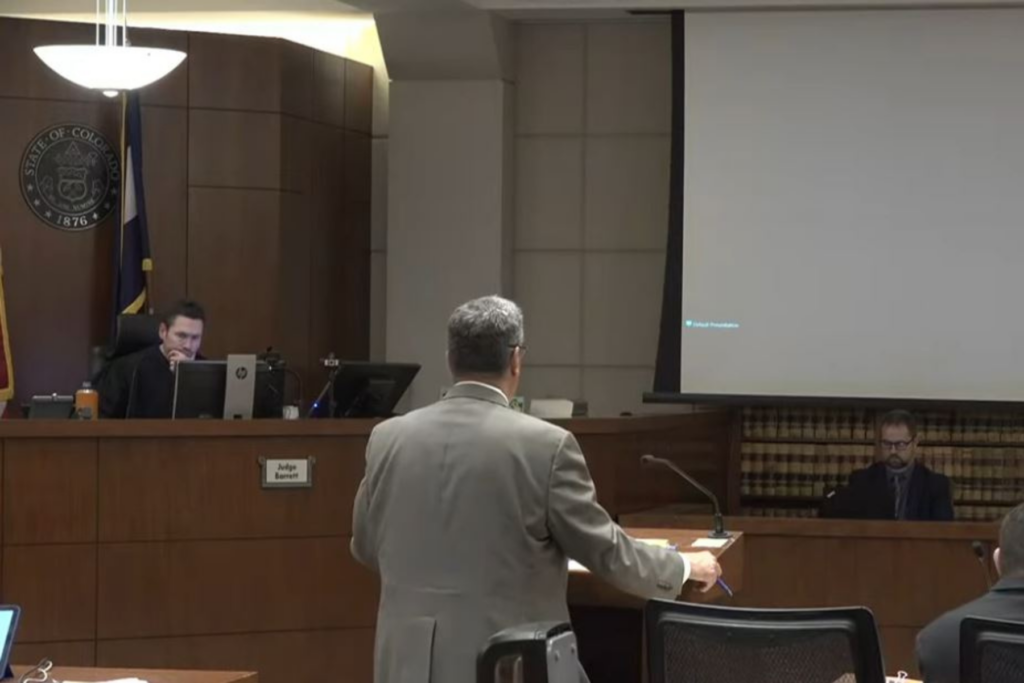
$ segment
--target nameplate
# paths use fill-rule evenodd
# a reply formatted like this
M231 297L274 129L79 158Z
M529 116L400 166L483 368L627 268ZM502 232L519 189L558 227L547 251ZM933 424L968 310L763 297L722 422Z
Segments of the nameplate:
M306 458L260 458L262 486L264 488L305 488L312 487L313 466L316 458L308 457Z

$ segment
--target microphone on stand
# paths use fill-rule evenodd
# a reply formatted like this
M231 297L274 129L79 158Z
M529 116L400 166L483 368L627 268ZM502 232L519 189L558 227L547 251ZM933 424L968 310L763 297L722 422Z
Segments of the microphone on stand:
M988 555L988 552L985 544L980 541L974 540L971 545L974 553L978 561L981 565L983 569L987 586L991 590L993 583L987 559Z
M670 460L653 456L645 453L640 459L642 466L649 467L657 465L668 469L686 481L711 501L713 505L714 515L714 530L708 535L712 538L730 538L731 534L725 531L723 518L718 500L714 493L701 484Z

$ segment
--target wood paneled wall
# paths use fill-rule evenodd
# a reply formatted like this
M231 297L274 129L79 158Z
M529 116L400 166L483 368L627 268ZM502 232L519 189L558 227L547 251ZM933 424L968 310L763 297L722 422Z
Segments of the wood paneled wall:
M703 495L677 475L661 467L646 468L641 466L640 457L649 454L670 460L699 481L716 495L724 508L728 487L728 467L730 463L732 424L730 412L714 411L682 415L621 419L590 419L561 421L560 424L576 436L585 455L596 487L599 502L615 516L675 503L681 504L693 512L711 512L711 505Z
M212 357L276 347L303 376L307 401L324 375L316 361L332 350L342 358L366 359L369 345L371 67L279 40L194 33L134 30L134 43L185 50L189 56L175 72L142 92L145 187L155 269L153 298L158 308L186 295L205 304L209 318L204 353ZM91 26L0 18L0 132L0 245L3 249L8 313L18 397L22 402L34 394L73 390L87 376L90 346L107 342L111 314L114 219L80 235L57 231L39 222L22 202L18 181L20 157L31 138L49 125L78 121L95 126L112 141L120 139L118 103L63 81L40 62L31 49L40 44L92 42Z
M15 663L33 663L46 656L60 665L256 670L264 683L319 683L325 676L348 683L371 683L378 578L353 560L349 552L354 497L364 470L366 442L374 420L164 421L4 421L0 427L0 600L23 606L23 618L14 653ZM663 473L630 474L640 453L667 453L685 467L696 464L688 454L728 440L728 420L717 414L699 414L615 420L573 420L566 423L582 443L603 503L612 512L684 498L685 489ZM262 489L260 483L259 457L316 457L311 489Z
M326 671L343 672L352 683L370 683L378 589L375 576L357 564L349 552L352 501L362 473L367 424L356 430L334 422L292 423L279 421L247 434L228 422L220 436L205 436L174 423L181 430L156 437L107 437L122 424L75 425L55 438L2 439L2 598L22 606L23 618L14 655L16 662L32 663L45 656L62 665L258 670L262 681L312 683ZM313 488L269 491L259 486L259 457L316 457ZM81 429L96 426L93 437Z

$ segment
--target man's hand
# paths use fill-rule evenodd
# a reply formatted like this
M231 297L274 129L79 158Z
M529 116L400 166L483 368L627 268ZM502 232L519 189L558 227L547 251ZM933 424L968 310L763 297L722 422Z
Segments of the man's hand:
M695 553L681 553L690 563L690 570L689 580L702 584L701 592L706 592L715 586L716 582L722 573L721 568L714 555L707 551Z
M171 371L175 369L177 362L182 361L187 361L191 359L184 353L178 350L171 350L168 354L168 359Z

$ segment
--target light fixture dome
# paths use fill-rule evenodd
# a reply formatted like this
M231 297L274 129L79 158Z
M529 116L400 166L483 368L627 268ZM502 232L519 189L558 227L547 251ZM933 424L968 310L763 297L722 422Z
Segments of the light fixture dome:
M102 91L107 94L136 89L146 86L164 77L180 64L186 57L184 52L167 49L129 46L125 0L105 0L105 21L101 22L100 3L97 1L96 40L95 45L56 45L35 47L34 51L47 66L66 79L83 87ZM100 44L100 25L105 27L105 42Z
M104 91L122 91L138 89L163 78L181 63L186 55L179 51L155 48L95 45L55 45L34 48L35 53L47 66L64 78L86 88Z

